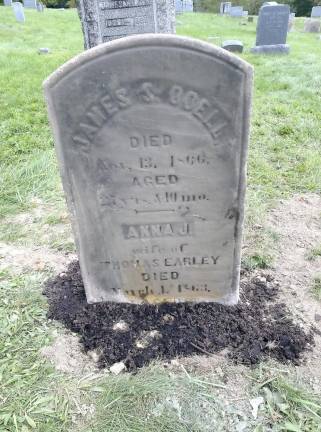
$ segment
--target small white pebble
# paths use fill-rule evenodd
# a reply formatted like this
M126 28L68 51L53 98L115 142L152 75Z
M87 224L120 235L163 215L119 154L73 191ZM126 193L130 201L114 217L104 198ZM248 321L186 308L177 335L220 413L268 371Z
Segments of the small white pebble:
M124 363L122 362L118 362L116 363L115 363L109 368L110 372L116 375L120 374L122 371L126 370L126 367Z

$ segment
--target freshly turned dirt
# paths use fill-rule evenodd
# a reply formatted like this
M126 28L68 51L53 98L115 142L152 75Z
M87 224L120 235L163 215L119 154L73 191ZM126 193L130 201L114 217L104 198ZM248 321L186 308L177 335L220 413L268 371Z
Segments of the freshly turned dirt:
M130 371L147 364L155 358L169 359L179 356L190 356L194 354L208 355L226 349L230 358L236 362L249 365L257 363L265 357L270 356L282 362L290 361L296 364L300 362L302 352L314 345L312 330L306 331L294 321L284 303L277 303L278 286L271 281L267 283L264 278L252 278L245 276L241 285L241 302L235 306L226 306L214 303L187 303L152 305L147 304L141 305L106 303L87 304L78 262L73 262L65 273L47 282L44 293L48 298L49 307L48 318L60 321L69 329L78 334L85 351L94 350L99 354L99 367L109 366L122 360ZM123 324L122 329L112 329L117 322Z

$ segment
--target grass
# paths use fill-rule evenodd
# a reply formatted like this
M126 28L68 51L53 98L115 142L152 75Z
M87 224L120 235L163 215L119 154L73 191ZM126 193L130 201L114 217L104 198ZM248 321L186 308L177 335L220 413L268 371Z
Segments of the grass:
M315 298L319 301L321 301L321 276L316 276L314 279L312 288L312 292Z
M76 377L56 372L39 353L42 347L50 343L55 325L46 320L46 303L41 294L41 285L49 274L45 272L16 274L11 267L0 272L0 432L50 431L107 432L199 431L232 430L242 419L252 431L320 431L320 406L316 399L278 373L272 381L264 374L257 379L257 371L249 371L250 394L254 397L263 394L264 404L257 421L228 407L221 397L225 390L217 386L218 377L209 370L198 373L175 373L158 365L143 369L137 375ZM41 88L42 81L60 65L84 49L78 16L74 10L46 10L44 14L26 9L26 24L17 24L10 8L0 7L0 217L4 219L0 229L0 241L27 246L46 246L54 251L74 251L69 228L55 155ZM255 75L251 141L249 152L246 235L252 246L244 258L244 265L251 269L269 267L273 259L273 245L278 241L274 233L262 228L266 210L274 205L275 200L300 192L320 192L321 179L320 126L321 69L320 44L315 35L302 33L303 20L296 20L296 31L289 34L290 56L254 56L247 51L255 42L255 23L242 26L236 20L204 14L185 14L179 17L178 33L198 38L215 42L226 39L242 39L247 50L241 56L255 66ZM31 222L19 222L14 216L23 212L32 215ZM39 47L49 47L50 55L38 55ZM319 248L311 251L311 260L320 256ZM314 291L321 292L320 280L316 280ZM40 206L44 212L37 215Z

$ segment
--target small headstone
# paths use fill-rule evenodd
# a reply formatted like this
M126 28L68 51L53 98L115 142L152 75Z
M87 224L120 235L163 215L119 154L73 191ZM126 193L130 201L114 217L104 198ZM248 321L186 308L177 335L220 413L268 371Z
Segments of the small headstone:
M242 226L244 203L246 155L248 135L252 66L220 48L190 38L148 34L118 40L95 48L73 59L50 76L44 85L64 187L72 217L83 280L89 302L112 301L133 303L171 301L217 301L233 305L238 299Z
M321 17L321 6L314 6L311 11L311 18L316 18Z
M23 0L24 7L27 8L33 9L37 9L37 0Z
M183 0L184 8L184 12L193 12L193 0Z
M317 33L321 32L320 31L320 21L319 19L307 18L304 22L304 32Z
M243 51L243 44L241 41L237 40L226 40L228 41L223 41L222 46L222 48L231 52L237 52L242 53Z
M248 16L248 11L246 10L247 11L243 11L243 17L247 18Z
M38 51L39 54L48 54L50 51L50 49L48 48L39 48Z
M12 6L12 0L4 0L4 6Z
M42 12L44 11L44 7L43 3L39 2L37 2L37 10L38 12Z
M233 17L242 17L243 15L243 7L241 6L232 6L229 11L230 16Z
M140 1L134 0L80 0L77 3L83 31L86 49L91 48L99 44L127 36L144 33L175 33L175 9L173 0L144 0Z
M260 8L257 27L256 42L256 46L250 50L254 53L289 53L289 47L286 43L290 10L289 5L265 5Z
M290 13L289 17L288 28L288 32L292 31L293 30L294 30L295 17L295 13Z
M220 14L223 15L229 14L230 9L232 5L232 3L230 2L221 2L220 5Z
M13 2L12 5L16 20L19 22L25 22L25 19L24 8L22 4L23 3L17 2Z

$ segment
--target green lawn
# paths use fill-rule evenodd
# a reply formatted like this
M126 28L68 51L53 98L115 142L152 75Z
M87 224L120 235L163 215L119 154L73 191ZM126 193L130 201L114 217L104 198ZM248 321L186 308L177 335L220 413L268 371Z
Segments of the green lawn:
M225 406L221 399L222 385L219 374L209 371L173 373L159 365L144 369L135 376L112 377L91 375L80 377L59 373L39 354L39 350L50 343L53 331L60 328L46 320L46 303L41 294L41 286L52 270L45 268L35 271L21 271L18 275L9 264L0 274L0 431L154 432L199 432L217 430L233 431L242 416L233 411L224 414ZM26 9L26 24L16 23L11 8L0 7L0 216L3 220L0 230L0 241L19 246L45 246L54 252L67 252L73 249L55 157L51 132L49 128L41 87L43 80L60 65L84 49L79 20L75 10L56 11L46 10L44 14ZM178 17L177 33L207 40L208 36L212 42L227 39L241 39L245 45L244 58L255 67L255 83L250 150L249 154L246 234L252 247L245 261L264 266L269 262L270 246L276 240L273 233L255 228L259 222L263 224L267 209L273 206L277 198L289 196L297 192L315 191L320 194L321 178L320 128L321 118L320 102L321 92L321 42L315 34L302 34L303 20L296 20L296 30L287 37L292 50L289 56L254 56L248 52L255 41L255 22L240 26L238 20L206 14L187 14ZM245 421L251 431L283 430L288 431L321 431L321 409L314 397L284 382L281 372L275 376L274 369L248 371L248 398L263 395L265 402L264 416L257 421L249 417ZM36 215L31 224L21 224L15 218L22 212L36 211L40 204L47 211ZM49 47L50 55L38 55L39 47ZM92 416L87 413L92 405Z

